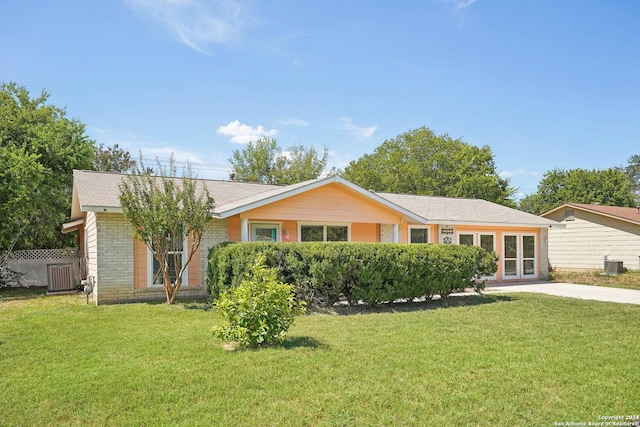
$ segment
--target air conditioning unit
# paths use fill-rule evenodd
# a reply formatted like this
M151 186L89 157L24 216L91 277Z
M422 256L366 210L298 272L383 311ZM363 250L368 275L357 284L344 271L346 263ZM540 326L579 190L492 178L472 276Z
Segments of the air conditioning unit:
M611 260L605 260L604 263L604 272L607 274L615 275L616 274L623 273L623 261Z

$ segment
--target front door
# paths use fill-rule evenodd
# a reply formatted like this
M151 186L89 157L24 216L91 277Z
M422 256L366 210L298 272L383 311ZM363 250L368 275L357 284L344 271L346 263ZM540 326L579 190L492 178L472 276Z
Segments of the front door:
M535 235L523 234L506 234L503 238L503 252L502 257L503 277L505 280L514 279L533 279L537 278L536 241Z

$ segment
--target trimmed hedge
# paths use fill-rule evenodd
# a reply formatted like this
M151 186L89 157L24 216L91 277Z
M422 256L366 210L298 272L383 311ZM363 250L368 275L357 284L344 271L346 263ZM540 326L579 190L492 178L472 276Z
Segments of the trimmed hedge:
M445 298L453 292L473 286L477 291L485 286L479 277L491 275L497 270L497 259L496 254L474 246L429 244L417 245L379 243L350 243L342 242L320 243L285 243L245 242L241 243L224 243L211 248L209 254L207 281L208 292L216 299L223 290L240 285L258 254L264 254L266 266L277 270L278 280L294 286L298 297L309 304L330 306L343 297L352 303L362 301L372 305L387 301L425 297L430 300L435 294Z

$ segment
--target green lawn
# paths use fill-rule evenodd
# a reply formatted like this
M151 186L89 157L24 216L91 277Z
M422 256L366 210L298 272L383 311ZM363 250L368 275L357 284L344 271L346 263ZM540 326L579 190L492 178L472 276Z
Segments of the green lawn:
M444 307L438 302L310 315L297 319L284 346L249 351L226 351L209 331L221 318L202 303L109 305L101 306L86 305L83 295L21 298L6 296L0 299L0 425L247 425L328 425L500 425L553 426L555 422L597 422L599 415L640 415L640 306L625 305L527 294L458 297Z

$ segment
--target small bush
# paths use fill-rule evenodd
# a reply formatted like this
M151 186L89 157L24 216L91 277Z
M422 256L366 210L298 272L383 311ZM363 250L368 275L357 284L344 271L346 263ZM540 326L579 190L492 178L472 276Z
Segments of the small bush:
M259 254L240 285L222 292L216 303L217 309L224 319L222 326L213 327L214 334L224 341L236 342L242 346L254 346L279 343L283 341L289 328L293 322L295 315L305 313L305 302L298 303L295 299L294 286L286 284L278 280L276 270L265 266L265 258L264 254Z

